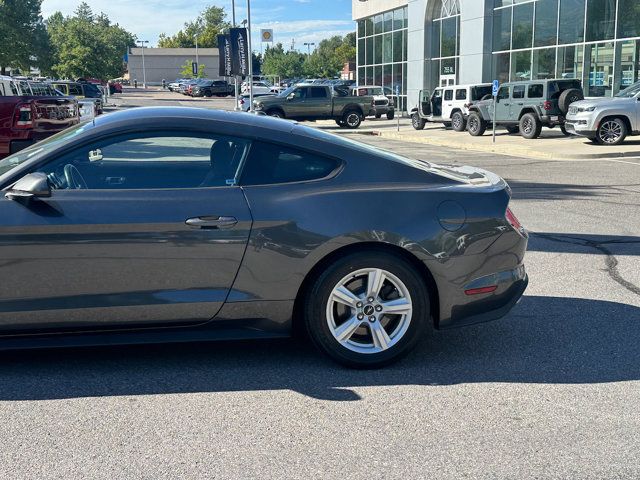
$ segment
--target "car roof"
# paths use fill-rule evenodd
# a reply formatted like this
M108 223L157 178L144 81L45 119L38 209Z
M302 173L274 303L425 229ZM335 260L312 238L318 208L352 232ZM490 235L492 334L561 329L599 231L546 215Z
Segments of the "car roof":
M490 83L479 83L475 84L467 84L455 85L441 86L435 88L437 89L457 89L468 88L484 86L492 86L492 84Z

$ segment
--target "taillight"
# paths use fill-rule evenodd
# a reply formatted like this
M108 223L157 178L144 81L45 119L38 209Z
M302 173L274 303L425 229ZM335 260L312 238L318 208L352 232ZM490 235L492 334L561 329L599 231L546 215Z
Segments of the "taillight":
M33 128L33 122L34 116L31 104L18 104L15 111L14 123L14 127L20 129L28 129Z
M552 102L547 100L543 102L543 108L548 111L551 110L552 110Z
M521 231L523 227L515 215L508 206L505 215L506 219L513 228L517 231Z

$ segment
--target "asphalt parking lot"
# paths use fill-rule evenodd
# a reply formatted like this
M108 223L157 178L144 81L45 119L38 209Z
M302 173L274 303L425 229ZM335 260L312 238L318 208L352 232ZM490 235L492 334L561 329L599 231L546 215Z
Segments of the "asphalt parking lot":
M409 357L394 366L378 371L352 371L325 360L305 341L250 342L0 353L0 474L2 478L316 478L623 479L640 478L640 165L639 159L548 160L471 152L349 132L350 137L415 158L442 163L464 163L482 167L506 177L513 190L512 209L532 234L526 261L531 283L522 300L506 318L487 324L429 334ZM153 104L184 104L232 109L232 99L189 99L172 94L151 95L131 93L119 100L121 108Z

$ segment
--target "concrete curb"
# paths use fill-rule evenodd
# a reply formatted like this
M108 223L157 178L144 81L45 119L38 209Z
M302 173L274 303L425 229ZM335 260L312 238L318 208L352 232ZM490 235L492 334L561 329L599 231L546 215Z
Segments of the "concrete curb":
M619 158L640 157L640 150L629 151L625 152L605 152L583 153L572 154L569 156L560 152L538 150L530 147L509 145L502 144L490 145L468 144L446 139L423 136L409 135L396 132L388 132L377 130L367 132L361 132L361 134L366 134L404 141L458 149L462 150L493 153L501 155L514 156L554 160L583 159L598 159ZM593 145L593 149L607 148Z

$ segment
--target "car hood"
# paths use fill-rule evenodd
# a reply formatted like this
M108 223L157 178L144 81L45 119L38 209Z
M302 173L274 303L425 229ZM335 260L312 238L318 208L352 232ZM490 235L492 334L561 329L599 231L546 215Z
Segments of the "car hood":
M638 101L634 98L611 97L607 98L603 98L587 99L571 103L571 107L585 108L612 105L618 105L628 103L635 103Z

